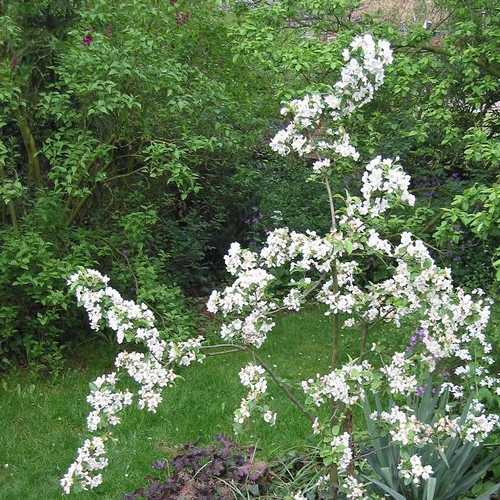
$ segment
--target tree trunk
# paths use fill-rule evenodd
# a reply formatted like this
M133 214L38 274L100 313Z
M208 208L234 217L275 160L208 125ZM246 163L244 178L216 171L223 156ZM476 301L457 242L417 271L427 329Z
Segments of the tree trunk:
M16 211L14 203L10 200L6 205L7 211L11 220L12 226L17 230L18 228L18 224ZM5 172L2 164L0 164L0 181L2 181L5 177Z
M19 115L17 122L23 139L28 162L28 182L29 182L37 187L41 187L43 183L40 164L37 154L37 148L31 129L27 120L23 115Z

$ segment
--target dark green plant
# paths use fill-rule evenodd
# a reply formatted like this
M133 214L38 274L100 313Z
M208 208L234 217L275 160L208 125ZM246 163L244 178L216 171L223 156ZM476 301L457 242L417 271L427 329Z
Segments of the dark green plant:
M374 395L375 406L372 406L368 397L364 403L364 412L368 435L372 438L370 446L363 451L370 468L366 473L365 479L370 482L378 493L387 495L396 500L453 500L465 494L482 480L486 473L500 456L499 451L491 447L478 446L471 442L466 442L458 436L447 436L438 442L430 442L417 446L399 446L380 426L380 422L373 418L372 412L381 406L378 396ZM440 417L444 416L448 398L447 390L441 395L432 393L436 390L429 384L421 395L409 399L407 407L413 409L415 415L421 423L435 427ZM432 467L432 477L417 484L404 478L397 466L402 459L408 459L415 454L422 457L424 463ZM471 407L470 401L459 418L461 423L465 422Z
M163 477L148 478L148 485L124 496L126 500L144 499L153 500L160 498L166 500L185 497L200 498L252 498L264 496L270 484L271 472L268 464L255 458L256 449L252 447L244 448L237 445L223 435L217 437L217 444L201 447L194 444L187 444L171 459L161 459L152 464L152 468Z
M451 247L461 245L463 249L467 243L473 245L477 264L488 264L488 259L493 267L496 281L500 281L500 248L498 244L500 240L500 184L495 184L491 186L477 185L467 189L460 195L455 196L449 209L445 209L441 224L436 230L436 238L444 246ZM487 254L482 258L478 259L477 250L479 246L487 249Z

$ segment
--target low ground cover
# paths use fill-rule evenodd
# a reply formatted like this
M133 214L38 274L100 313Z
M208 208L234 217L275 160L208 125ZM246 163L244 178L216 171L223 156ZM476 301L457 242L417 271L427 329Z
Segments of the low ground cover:
M0 390L0 422L0 498L48 499L60 498L59 480L82 440L82 430L87 408L82 403L88 394L88 383L111 367L116 351L116 345L108 343L83 345L72 357L72 366L61 377L48 381L32 380L25 374L13 374L3 380ZM111 454L108 480L96 491L83 493L84 498L115 498L144 484L144 479L151 471L151 463L162 456L171 454L178 444L189 442L208 443L219 433L232 434L233 412L238 406L243 393L237 374L248 355L239 353L208 358L202 365L186 369L183 375L187 379L169 391L166 400L155 416L130 409L119 429L119 441ZM281 318L262 353L281 376L292 381L302 380L329 368L330 320L317 309L310 309L304 313ZM301 444L310 432L309 424L294 407L289 404L276 387L271 386L278 417L275 430L262 422L252 424L248 432L238 438L240 442L258 445L262 456L268 459L278 456L280 451ZM404 342L409 332L389 330L385 328L372 334L379 342L382 335L391 343ZM355 356L359 347L359 337L353 332L347 352Z
M28 373L13 373L3 379L0 388L0 499L53 499L61 497L59 479L74 456L75 449L82 441L82 431L87 409L82 403L88 394L88 383L110 368L117 351L116 343L85 343L71 354L71 366L62 376L48 380L33 379ZM110 454L110 465L105 482L99 489L81 493L82 498L114 499L145 484L145 477L152 474L151 464L156 460L175 453L177 445L188 442L209 443L217 433L232 435L233 412L238 406L243 393L238 374L247 354L233 354L208 358L203 364L186 370L182 375L187 379L169 391L166 401L155 415L130 409L118 431L119 439ZM330 320L321 310L311 308L300 314L282 316L261 353L284 379L298 381L326 370L329 366ZM260 458L271 460L293 447L301 445L310 433L310 426L295 407L291 406L276 387L270 386L278 418L275 429L260 421L251 424L247 433L237 437L238 442L258 445ZM396 329L384 325L371 333L368 342L375 339L381 346L403 346L411 334L406 328ZM356 356L359 348L360 335L353 331L344 354ZM492 319L491 328L498 328L499 316L497 309Z

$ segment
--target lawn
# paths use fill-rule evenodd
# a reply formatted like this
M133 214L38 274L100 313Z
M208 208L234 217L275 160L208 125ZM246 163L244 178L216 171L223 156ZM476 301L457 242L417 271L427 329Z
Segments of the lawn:
M82 441L87 406L85 402L89 382L112 366L116 348L111 344L88 343L72 355L71 367L58 379L47 381L35 381L26 374L12 374L1 383L0 393L0 499L47 499L60 498L59 479L73 459L77 448ZM165 401L156 415L131 409L115 433L118 439L112 450L104 484L94 492L82 494L79 498L116 499L144 484L144 477L151 472L150 464L160 457L171 454L179 443L198 441L203 444L219 433L231 434L233 413L244 393L238 377L239 368L248 360L248 355L239 353L208 358L204 364L186 369L176 387L166 393ZM330 320L315 309L281 318L261 353L284 379L301 380L327 370L330 357ZM251 424L239 441L245 443L257 443L262 457L271 458L283 450L300 444L310 432L309 424L270 382L274 408L278 413L276 428L272 429L264 423ZM384 328L372 333L372 339L391 344L391 351L406 342L408 331ZM356 355L359 343L356 332L347 333L347 352Z

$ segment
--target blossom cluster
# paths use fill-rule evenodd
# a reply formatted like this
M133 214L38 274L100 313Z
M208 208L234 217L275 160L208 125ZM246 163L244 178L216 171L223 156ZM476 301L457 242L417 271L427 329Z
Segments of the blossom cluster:
M86 439L82 447L78 449L77 456L74 463L70 466L65 476L61 479L61 483L64 493L69 494L74 484L76 477L83 490L92 489L98 486L102 483L102 475L99 471L107 467L108 463L106 456L103 439L100 437L94 437L91 439Z
M339 472L343 473L346 472L353 458L353 454L350 442L351 438L350 434L347 431L338 436L335 436L331 442L331 446L334 453L338 455L338 460Z
M226 259L226 265L230 274L238 273L235 281L221 292L213 291L207 303L208 312L220 313L229 320L222 325L221 336L225 341L235 341L260 348L275 324L271 315L282 308L298 311L303 301L303 297L313 285L311 279L305 279L280 300L268 300L268 288L277 281L272 273L275 269L288 265L292 271L325 273L331 270L332 258L335 253L334 242L327 238L322 238L312 231L304 233L290 232L286 227L269 233L263 248L258 253L243 249L237 244L232 245ZM303 290L298 289L298 285L302 285Z
M87 269L70 275L68 282L75 294L79 305L84 307L87 312L92 330L99 330L102 319L116 334L116 340L120 345L126 337L134 338L134 341L144 343L148 350L158 359L162 358L166 345L160 337L158 330L154 327L154 316L151 310L144 304L137 304L133 301L124 299L117 291L108 285L110 279L93 269Z
M353 38L349 48L343 50L343 57L346 64L342 71L341 80L334 85L336 90L346 101L339 103L329 103L333 110L337 109L344 113L350 113L356 108L370 101L373 97L375 90L381 86L384 80L384 72L385 66L392 63L393 59L392 50L388 41L384 40L375 41L369 33ZM362 60L356 59L353 54L360 51L362 55Z
M432 476L433 472L432 466L428 465L423 466L421 459L418 455L413 455L407 460L403 461L399 464L398 468L402 477L412 482L416 485L420 484L421 480L427 480Z
M348 500L363 499L367 498L367 492L363 483L353 476L349 475L345 478L342 486Z
M117 391L115 387L117 379L114 372L110 374L98 377L91 385L91 392L87 398L87 401L92 409L87 418L88 431L95 432L101 425L116 425L120 423L120 419L119 414L124 408L131 405L133 396L130 391Z
M141 409L146 409L151 412L155 412L162 400L162 392L164 388L172 385L177 376L173 370L165 367L157 359L138 352L120 352L115 361L115 365L118 369L122 369L128 373L129 377L139 385L138 397L138 407Z
M193 362L202 360L203 356L200 352L202 337L197 337L181 342L165 342L154 323L155 319L152 312L146 305L123 299L117 291L109 286L109 278L92 269L84 269L70 276L68 283L76 295L79 304L86 308L91 328L96 330L105 325L116 333L117 342L121 344L125 340L141 344L145 347L145 352L123 351L118 354L115 360L115 371L97 378L91 385L91 390L87 400L91 408L87 420L88 430L92 433L99 431L102 435L89 438L78 451L76 458L61 481L64 492L69 493L74 484L78 483L83 489L93 489L103 481L101 472L108 464L105 454L104 443L107 428L118 425L121 420L121 412L132 404L135 398L139 408L155 413L162 400L164 389L173 385L177 377L173 367L178 366L188 366ZM131 386L120 391L119 385L125 383L125 375L139 387L135 390Z
M268 332L274 327L274 322L267 317L272 310L274 305L267 302L265 295L265 290L274 277L262 268L254 268L243 271L231 286L226 288L222 294L216 291L212 292L207 305L208 311L214 313L221 311L224 316L247 312L247 316L242 319L238 318L231 322L224 325L220 336L226 341L231 341L237 338L241 338L245 344L253 345L260 347L264 341Z
M495 414L488 414L484 405L475 399L471 405L464 422L455 421L455 425L459 427L459 431L462 435L464 441L471 443L477 446L489 436L499 425L500 421L500 417Z
M389 412L383 411L379 414L372 415L372 417L389 424L391 438L394 442L399 443L404 446L410 445L410 444L419 446L429 442L433 435L434 430L430 425L420 422L410 409L404 410L395 404Z
M386 375L389 386L392 392L396 394L407 394L414 393L417 387L417 380L415 375L412 371L412 366L407 361L404 353L398 352L393 355L390 365L381 368L381 372Z
M317 375L316 379L311 379L302 382L302 389L310 399L314 405L319 406L325 402L325 398L328 398L335 402L339 402L349 406L353 405L362 399L364 393L362 387L370 381L372 376L370 363L365 360L360 364L352 363L347 363L340 368L332 371L326 375L322 376Z
M351 144L349 135L340 125L335 129L324 127L324 121L329 120L336 121L351 114L358 108L372 100L376 89L384 82L385 66L392 63L392 51L388 42L384 40L375 41L369 33L354 38L349 47L343 53L345 64L341 71L340 79L333 85L331 92L324 94L315 93L306 95L301 99L294 99L281 110L283 115L292 115L292 120L285 129L280 130L270 143L271 148L279 154L284 156L294 152L300 156L315 155L316 159L312 169L317 173L325 172L330 166L329 155L334 154L341 158L351 158L358 161L359 154Z
M184 341L175 342L171 341L168 345L168 362L171 364L176 364L180 366L190 366L194 361L201 362L204 360L204 356L199 353L202 346L204 339L201 335Z
M251 363L241 369L239 375L242 385L249 389L246 398L243 398L240 404L240 408L236 410L234 419L236 424L241 425L250 417L252 409L256 406L258 402L267 390L267 381L265 375L265 368ZM271 425L275 425L277 414L267 409L262 409L263 420Z
M438 443L448 438L458 437L464 442L469 442L478 447L497 428L500 419L498 415L487 413L485 406L474 399L463 415L455 415L453 407L448 405L442 413L430 424L420 421L411 408L395 405L388 411L375 412L371 415L372 419L387 427L393 442L398 443L402 446L423 446L432 442Z
M404 172L401 166L397 163L399 159L393 160L388 158L384 159L379 155L366 165L362 180L362 185L361 192L363 196L362 201L355 203L348 207L349 213L353 214L357 212L362 215L370 215L375 217L385 213L395 199L411 206L415 204L415 196L408 191L410 184L410 176Z

